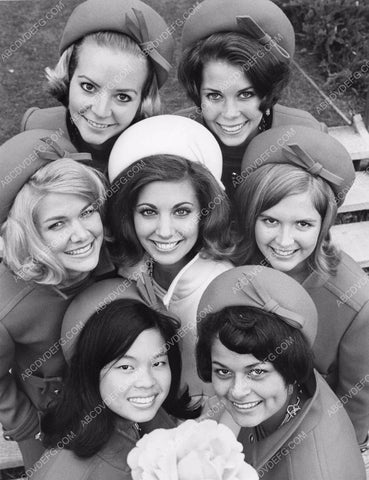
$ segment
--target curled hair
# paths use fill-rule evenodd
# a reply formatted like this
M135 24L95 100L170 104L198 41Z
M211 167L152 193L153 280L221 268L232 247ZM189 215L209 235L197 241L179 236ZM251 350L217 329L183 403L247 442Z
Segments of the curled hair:
M49 163L42 167L32 175L28 181L17 194L7 219L2 226L1 231L4 242L3 260L11 270L25 280L32 280L40 284L59 285L69 278L68 272L42 238L37 227L37 222L39 207L43 199L49 194L65 194L76 195L87 200L97 209L102 217L104 213L105 193L106 181L103 174L92 168L68 158L64 158Z
M148 74L142 92L142 96L140 108L136 115L136 120L139 120L156 115L161 114L161 105L157 81L153 65L151 60L141 49L137 43L128 36L121 33L109 31L102 31L93 33L87 35L73 44L64 51L54 69L46 68L46 76L48 83L48 89L49 93L61 102L64 106L68 107L69 85L77 66L81 47L87 42L93 43L99 46L111 48L116 51L120 51L134 55L143 61L147 66Z
M241 265L254 263L261 255L257 246L255 236L255 227L257 219L263 212L276 205L287 196L309 192L312 203L322 219L320 231L314 251L308 258L308 264L311 270L316 270L320 273L334 275L340 259L339 252L331 242L330 229L336 219L337 211L337 204L331 187L323 179L314 176L302 168L287 164L267 164L258 168L246 177L236 190L235 201L238 217L238 226L240 239L234 260L236 264Z
M286 384L303 383L311 376L313 369L313 354L301 332L297 329L289 325L276 314L252 306L231 306L206 316L198 325L198 341L196 347L196 354L198 374L203 381L211 383L212 375L212 366L211 349L215 339L219 339L226 348L238 354L250 354L262 362L270 361L283 378Z
M178 342L172 341L179 327L178 321L138 301L129 299L119 299L109 303L104 309L97 310L86 323L77 341L63 392L57 403L45 416L42 423L42 430L45 434L45 443L47 447L55 446L62 437L72 430L75 434L74 439L64 447L74 451L79 457L89 457L95 454L106 444L113 432L118 415L108 408L102 408L100 413L95 417L93 422L87 423L82 420L99 405L103 405L100 389L100 373L105 366L122 358L127 352L141 333L149 329L154 329L160 332L165 342L163 346L167 354L171 373L171 385L168 395L163 404L164 409L169 413L180 418L192 418L198 414L197 410L193 411L188 407L190 399L186 391L180 398L179 391L181 372L181 355Z
M245 74L250 81L258 97L262 100L259 108L262 113L269 109L280 99L282 91L288 83L290 67L287 62L282 62L275 57L272 52L255 40L245 35L235 32L214 33L208 37L197 42L185 50L180 61L178 72L178 77L188 95L197 106L201 106L201 87L203 79L203 70L206 63L210 61L223 61L239 68L240 74Z
M203 255L216 259L228 259L234 249L230 231L230 202L209 170L200 163L190 161L175 155L162 154L146 157L134 163L121 172L115 180L111 190L115 193L109 198L107 211L109 224L114 241L111 248L113 255L119 262L133 265L142 259L145 252L137 237L134 224L134 213L139 195L142 188L154 181L171 182L179 182L185 180L189 180L195 191L200 207L198 241L194 248L202 251Z

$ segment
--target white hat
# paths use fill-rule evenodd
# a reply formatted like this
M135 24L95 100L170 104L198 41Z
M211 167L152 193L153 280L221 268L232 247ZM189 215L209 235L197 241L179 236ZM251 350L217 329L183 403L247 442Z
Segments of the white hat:
M136 161L149 156L160 154L178 155L188 160L202 164L208 168L224 191L221 180L223 160L220 148L214 136L201 124L188 118L175 115L160 115L145 119L127 128L116 141L109 157L108 174L111 182L125 169Z

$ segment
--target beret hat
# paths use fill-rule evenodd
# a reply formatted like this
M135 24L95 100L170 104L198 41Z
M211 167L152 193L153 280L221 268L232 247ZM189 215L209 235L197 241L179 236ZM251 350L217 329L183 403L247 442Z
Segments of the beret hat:
M250 174L261 165L277 163L283 164L289 164L303 168L313 175L320 177L330 185L334 193L338 207L343 204L346 195L355 180L355 173L351 157L343 145L329 134L306 127L305 126L286 126L273 128L258 135L250 142L244 154L241 167L241 176Z
M295 47L295 36L293 26L285 14L276 4L269 0L205 0L197 6L195 10L187 19L183 27L181 45L182 51L199 40L203 39L215 33L226 32L237 32L245 34L258 41L280 59L288 62L293 58Z
M148 156L160 154L168 154L181 156L191 161L201 163L209 169L220 185L224 188L220 180L222 172L222 155L219 145L209 130L199 123L188 118L175 115L160 115L145 119L127 128L116 141L109 157L108 171L110 181L114 180L122 171L136 161Z
M201 297L197 312L198 318L204 319L204 312L215 313L226 307L237 306L249 306L254 307L277 314L289 325L300 330L311 347L316 337L317 330L318 314L313 300L304 288L295 280L286 274L277 270L259 265L250 265L233 268L221 274L210 283Z
M16 197L22 187L37 170L51 161L61 158L71 158L75 160L85 160L91 161L91 157L89 153L78 153L70 141L60 135L55 131L38 129L23 132L13 137L0 146L0 225L5 221Z
M162 17L150 6L139 0L86 0L73 10L66 24L61 40L59 49L61 54L71 45L86 35L100 31L112 31L125 34L134 40L141 48L153 61L159 87L166 81L173 57L174 47L174 42L166 24Z
M122 299L130 299L139 301L150 306L150 302L145 302L138 291L135 286L135 282L127 287L128 280L124 278L111 278L96 283L89 287L74 298L65 313L61 330L61 345L65 359L69 364L74 352L79 335L89 318L95 313L106 308L106 305L115 300Z

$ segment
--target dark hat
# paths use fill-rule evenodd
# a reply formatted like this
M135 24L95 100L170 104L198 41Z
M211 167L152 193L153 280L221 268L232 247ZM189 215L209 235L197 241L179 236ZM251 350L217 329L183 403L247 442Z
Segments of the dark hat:
M161 16L152 8L139 0L87 0L76 7L70 15L64 30L59 48L61 54L71 45L88 34L100 31L112 31L125 34L134 40L141 48L153 61L159 87L163 85L167 78L171 65L174 49L174 42L167 25Z
M241 176L244 178L262 165L275 163L282 164L289 164L303 168L313 175L320 177L328 183L334 192L338 207L343 204L346 195L355 180L355 173L351 157L343 145L330 135L307 127L306 126L286 126L273 128L258 135L250 142L244 154L241 167Z
M210 283L201 298L197 311L198 321L204 318L210 313L216 313L226 307L237 306L247 306L256 307L262 310L275 313L289 325L300 330L311 347L316 337L317 330L318 314L313 300L304 288L295 280L286 274L277 270L259 265L250 265L231 269L221 274Z
M144 300L137 289L135 283L122 277L103 280L94 284L75 297L65 313L62 325L61 334L61 341L60 341L65 359L69 363L74 353L79 335L89 318L95 313L105 309L108 304L119 299L129 299L139 301L150 306L150 302Z
M195 10L186 20L182 33L181 48L185 49L194 43L215 33L226 32L238 32L246 35L256 40L265 47L266 51L270 51L281 60L289 61L293 58L295 47L295 36L293 26L285 14L276 4L269 0L206 0L196 6Z
M208 129L199 123L189 118L176 115L158 115L139 121L125 130L115 143L109 158L108 170L110 182L114 180L121 172L136 161L149 156L161 154L177 155L191 161L203 164L212 174L223 190L224 188L221 179L223 162L221 150L215 138Z
M16 196L22 187L37 170L51 161L66 157L76 160L82 160L91 161L91 155L88 153L78 153L70 141L63 137L56 131L36 129L23 132L13 137L4 143L0 148L0 225L5 221L11 208Z

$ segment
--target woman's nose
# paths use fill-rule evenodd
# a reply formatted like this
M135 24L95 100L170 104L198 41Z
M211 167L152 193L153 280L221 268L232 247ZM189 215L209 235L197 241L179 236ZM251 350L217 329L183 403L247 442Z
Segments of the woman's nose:
M281 227L278 232L277 241L279 246L284 247L291 246L294 242L292 231L290 227Z
M71 228L72 228L71 232L70 237L73 242L81 242L89 238L90 235L89 232L80 220L76 220L73 224Z
M251 388L250 381L247 377L243 375L235 378L231 389L232 398L236 400L238 399L241 400L247 395L251 392Z
M97 117L104 118L109 117L111 113L111 100L108 92L102 90L100 91L94 95L91 106L91 110Z
M169 238L172 236L173 232L173 225L172 221L170 217L166 215L164 217L164 215L159 217L156 230L156 234L162 238Z

